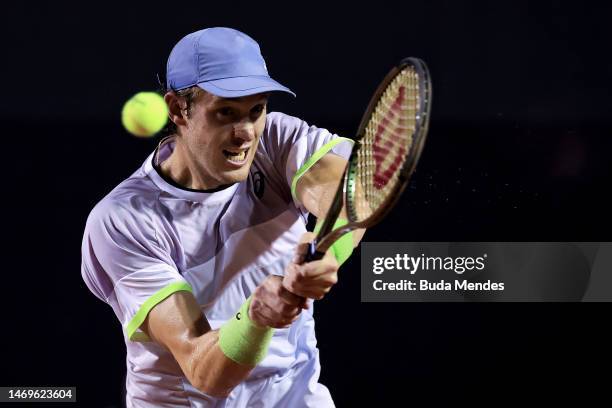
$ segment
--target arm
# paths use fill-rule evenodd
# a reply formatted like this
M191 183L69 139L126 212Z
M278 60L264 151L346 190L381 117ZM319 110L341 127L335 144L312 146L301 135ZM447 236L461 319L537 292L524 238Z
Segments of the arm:
M236 385L245 379L255 366L237 363L226 356L219 344L219 331L211 328L192 293L181 291L173 294L155 306L150 312L142 327L152 340L168 349L173 355L185 375L192 385L203 392L215 397L226 397ZM272 327L279 328L289 326L298 316L304 303L301 299L282 289L280 276L269 276L253 293L247 315L258 328Z
M142 327L152 340L168 349L173 355L187 378L193 386L202 391L213 396L224 396L237 384L248 375L253 367L239 365L225 356L218 346L218 331L212 331L208 322L202 313L192 293L181 291L173 294L152 309ZM209 367L209 370L201 370L204 365Z
M302 260L307 250L305 243L315 239L314 233L306 233L302 238L301 243L298 247L296 257L288 267L283 282L283 287L292 293L303 297L319 300L323 298L337 281L337 273L339 266L331 247L327 252L322 260L302 264ZM298 181L296 187L296 196L309 212L316 216L319 220L323 220L334 199L339 183L342 178L347 161L339 156L328 153L316 162ZM353 231L353 245L357 246L365 232L365 228ZM345 208L341 210L340 217L347 217Z
M306 209L321 221L324 219L327 212L332 203L346 166L347 160L339 156L332 153L328 153L319 160L301 177L296 186L296 196ZM353 238L355 247L359 244L365 232L365 228L353 231ZM340 213L340 217L347 218L346 208L344 206Z

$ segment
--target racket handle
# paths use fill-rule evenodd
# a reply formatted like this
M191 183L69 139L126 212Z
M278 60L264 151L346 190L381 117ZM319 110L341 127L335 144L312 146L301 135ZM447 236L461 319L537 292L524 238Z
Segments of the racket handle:
M322 259L326 253L320 252L319 253L316 249L316 240L314 240L309 243L308 248L306 255L304 259L304 263L306 263Z

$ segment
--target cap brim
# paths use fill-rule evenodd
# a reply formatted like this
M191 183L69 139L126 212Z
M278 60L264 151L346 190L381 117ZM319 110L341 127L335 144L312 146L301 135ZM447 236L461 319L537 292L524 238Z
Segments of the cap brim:
M198 83L199 87L217 96L227 98L234 98L252 95L267 92L275 92L275 91L288 93L295 97L296 95L288 88L282 85L269 77L261 76L251 76L249 77L240 77L228 78Z

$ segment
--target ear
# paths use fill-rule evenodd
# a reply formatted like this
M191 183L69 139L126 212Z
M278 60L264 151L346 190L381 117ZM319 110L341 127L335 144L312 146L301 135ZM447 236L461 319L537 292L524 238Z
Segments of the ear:
M175 92L169 91L164 95L164 99L168 107L169 113L168 113L170 121L174 122L177 127L182 126L187 126L186 119L184 115L186 106L184 105L186 104L185 100L177 96Z

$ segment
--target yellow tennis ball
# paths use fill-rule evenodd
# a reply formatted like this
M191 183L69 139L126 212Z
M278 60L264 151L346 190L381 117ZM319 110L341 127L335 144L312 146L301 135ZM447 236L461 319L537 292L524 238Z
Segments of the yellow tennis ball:
M122 123L126 130L135 136L144 137L148 137L154 135L162 129L168 120L168 108L163 98L158 94L154 92L139 92L130 98L124 105L122 111Z

